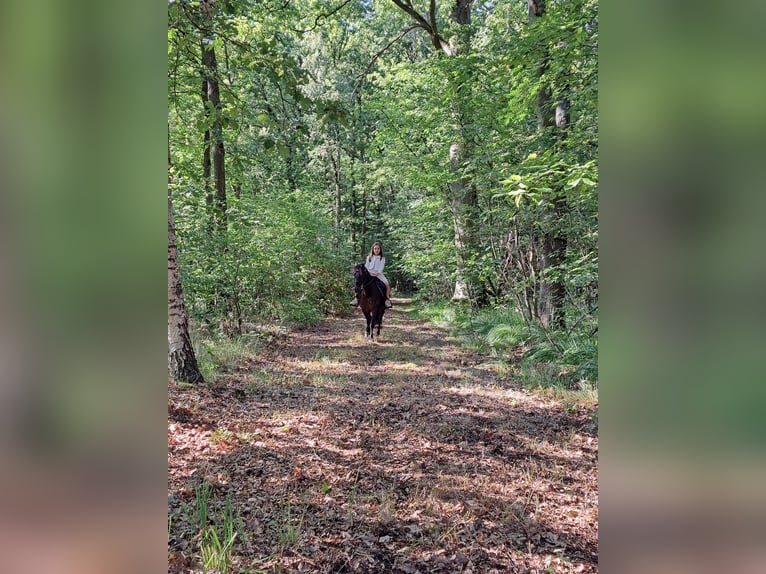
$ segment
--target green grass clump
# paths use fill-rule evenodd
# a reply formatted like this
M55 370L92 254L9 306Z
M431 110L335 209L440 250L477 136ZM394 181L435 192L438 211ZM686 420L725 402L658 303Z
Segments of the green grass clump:
M234 544L237 539L245 541L246 535L241 517L232 504L231 496L227 494L224 506L216 512L213 504L212 493L212 486L207 482L203 482L195 488L195 497L193 502L186 506L186 511L188 518L196 533L194 537L199 551L199 558L204 567L206 572L228 573ZM168 517L168 535L170 539L172 514Z
M274 520L272 524L277 536L280 545L283 549L292 547L296 545L301 536L305 519L306 511L306 507L296 510L291 501L289 492L283 500L281 504L278 518Z
M263 344L262 338L256 335L248 334L230 337L200 333L196 338L197 344L196 354L199 366L205 380L212 381L234 368L237 363L248 357L255 355Z

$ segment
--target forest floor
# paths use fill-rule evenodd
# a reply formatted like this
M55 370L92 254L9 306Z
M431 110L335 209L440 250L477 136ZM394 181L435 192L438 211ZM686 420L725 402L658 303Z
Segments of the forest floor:
M202 555L215 557L215 538L200 527L206 523L214 526L224 547L226 524L236 534L230 553L229 573L497 573L598 572L598 469L597 402L543 390L520 389L493 358L464 349L437 327L410 316L412 302L394 298L395 308L387 312L380 338L371 343L363 337L364 321L361 313L323 320L319 325L274 337L257 355L244 359L215 380L199 386L168 385L168 572L203 572ZM230 498L230 520L225 518L226 497Z

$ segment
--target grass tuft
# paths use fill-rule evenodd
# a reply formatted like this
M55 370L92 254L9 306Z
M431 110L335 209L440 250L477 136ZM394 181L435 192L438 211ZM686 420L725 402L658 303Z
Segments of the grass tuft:
M288 493L283 499L280 505L279 517L273 523L280 546L284 549L294 547L301 537L307 509L305 507L301 510L296 510L293 506Z
M197 343L195 351L203 377L208 381L213 381L233 370L238 362L257 354L263 343L262 337L256 335L246 334L231 338L227 337L200 333L200 336L196 337Z

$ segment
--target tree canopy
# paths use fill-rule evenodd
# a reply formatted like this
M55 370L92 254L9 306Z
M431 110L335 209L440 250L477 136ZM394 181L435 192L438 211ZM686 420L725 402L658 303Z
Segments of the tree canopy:
M412 3L408 0L266 0L177 0L168 2L168 84L171 175L180 270L188 312L198 324L225 324L240 332L247 321L309 322L342 309L350 297L350 267L379 239L388 258L387 273L396 292L415 292L424 300L461 299L469 315L483 309L509 309L558 356L586 344L594 378L598 304L598 190L597 99L598 4L593 0Z

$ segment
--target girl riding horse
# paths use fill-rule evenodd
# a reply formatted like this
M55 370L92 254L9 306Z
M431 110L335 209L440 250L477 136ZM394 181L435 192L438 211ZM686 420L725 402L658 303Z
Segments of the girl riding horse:
M386 299L385 304L386 308L391 308L392 304L390 297L391 290L389 282L386 277L382 274L385 264L385 258L383 255L381 243L379 241L375 241L372 246L369 254L366 260L365 265L371 275L382 281L386 287ZM358 299L355 297L350 303L353 307L358 305Z

